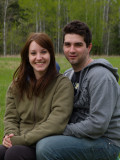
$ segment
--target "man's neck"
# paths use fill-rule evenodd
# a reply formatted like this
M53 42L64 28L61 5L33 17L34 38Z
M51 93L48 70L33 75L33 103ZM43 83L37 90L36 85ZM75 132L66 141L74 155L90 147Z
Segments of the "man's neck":
M75 72L79 72L80 71L84 68L89 64L94 61L92 60L94 59L90 58L86 61L87 62L83 64L85 65L81 65L80 63L79 67L77 64L76 66L74 65L72 66Z

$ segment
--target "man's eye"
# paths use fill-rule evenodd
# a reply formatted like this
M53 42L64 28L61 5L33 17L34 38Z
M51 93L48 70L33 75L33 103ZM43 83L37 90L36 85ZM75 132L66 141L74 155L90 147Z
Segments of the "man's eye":
M76 43L75 46L78 47L82 46L84 44L80 43Z
M70 43L64 43L64 46L69 47L70 45Z

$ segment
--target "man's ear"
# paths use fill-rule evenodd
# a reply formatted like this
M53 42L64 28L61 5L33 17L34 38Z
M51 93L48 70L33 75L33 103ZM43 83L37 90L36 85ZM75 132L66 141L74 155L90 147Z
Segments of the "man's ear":
M92 47L92 43L90 43L88 47L89 53L91 51Z

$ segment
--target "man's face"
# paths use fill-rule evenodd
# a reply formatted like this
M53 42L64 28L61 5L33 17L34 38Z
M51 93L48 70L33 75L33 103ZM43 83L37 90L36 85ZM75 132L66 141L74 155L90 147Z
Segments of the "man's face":
M87 64L87 63L90 58L89 57L89 53L92 47L92 44L89 45L87 49L86 44L83 37L77 34L66 34L64 38L63 50L66 58L67 58L67 59L71 64L75 71L76 70L78 71L84 68Z

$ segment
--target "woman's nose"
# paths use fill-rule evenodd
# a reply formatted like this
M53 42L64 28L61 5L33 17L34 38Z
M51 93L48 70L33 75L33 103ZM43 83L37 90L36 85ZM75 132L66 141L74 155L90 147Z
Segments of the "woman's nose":
M38 59L42 59L42 54L41 53L37 53L36 58Z

